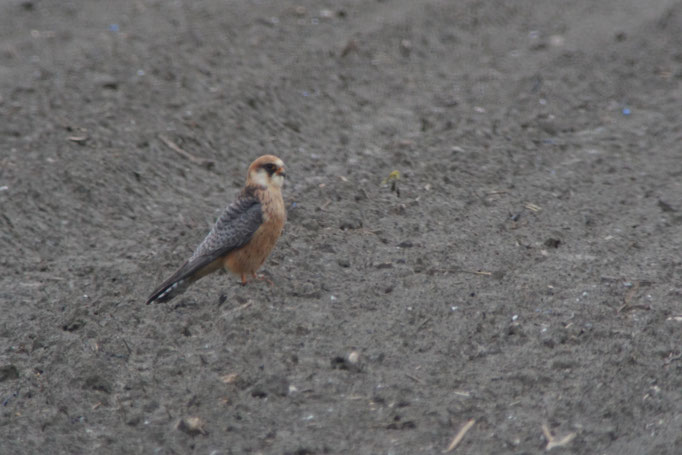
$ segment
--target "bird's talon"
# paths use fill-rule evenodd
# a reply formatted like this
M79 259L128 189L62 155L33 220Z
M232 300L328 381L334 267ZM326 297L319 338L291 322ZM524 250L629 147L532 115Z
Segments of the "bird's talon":
M270 286L274 286L274 283L264 275L262 274L257 274L253 273L252 275L254 279L256 279L262 281L266 281Z

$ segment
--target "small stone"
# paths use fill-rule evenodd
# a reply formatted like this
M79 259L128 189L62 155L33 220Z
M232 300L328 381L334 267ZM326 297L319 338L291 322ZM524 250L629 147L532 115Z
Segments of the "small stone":
M239 377L237 373L232 373L225 375L220 378L223 383L227 384L231 384L235 383L238 379Z
M402 39L400 45L400 50L403 56L407 57L410 55L412 48L412 44L410 40L404 39Z
M354 365L358 363L360 355L359 352L355 351L352 351L348 356L348 361L349 363Z
M204 429L204 423L200 418L196 417L185 417L180 420L177 426L178 429L186 433L191 436L195 436L200 434L207 435L207 433Z
M344 370L352 372L357 372L361 371L362 367L360 360L360 353L357 351L352 351L345 356L336 356L332 358L330 362L332 369Z

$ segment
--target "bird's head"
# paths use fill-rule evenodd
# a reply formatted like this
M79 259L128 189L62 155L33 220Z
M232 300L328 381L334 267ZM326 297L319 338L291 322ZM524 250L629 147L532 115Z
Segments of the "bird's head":
M286 175L285 168L283 161L274 155L263 155L257 159L250 165L247 178L247 185L258 185L270 188L281 188L283 184Z

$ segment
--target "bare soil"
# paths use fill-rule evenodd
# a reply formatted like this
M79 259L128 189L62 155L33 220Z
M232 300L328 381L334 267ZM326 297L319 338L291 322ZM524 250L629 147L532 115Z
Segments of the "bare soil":
M0 454L393 454L442 453L465 423L476 420L451 454L540 454L553 444L552 454L682 454L682 2L665 0L535 1L195 1L128 0L71 1L8 0L0 6ZM290 221L263 271L276 285L256 281L242 288L234 276L208 276L169 304L143 305L148 293L186 259L242 185L249 162L267 152L285 160L290 177L284 190ZM395 170L401 178L384 181Z

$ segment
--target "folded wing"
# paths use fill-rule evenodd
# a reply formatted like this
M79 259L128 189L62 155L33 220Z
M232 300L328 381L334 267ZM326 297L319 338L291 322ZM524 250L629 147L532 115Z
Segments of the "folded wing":
M215 261L232 251L246 245L263 222L263 214L261 204L252 192L245 191L235 203L231 204L219 218L209 233L197 248L189 260L184 263L175 273L152 292L146 303L157 301L163 302L171 299L185 290L190 284L211 271L219 267Z

